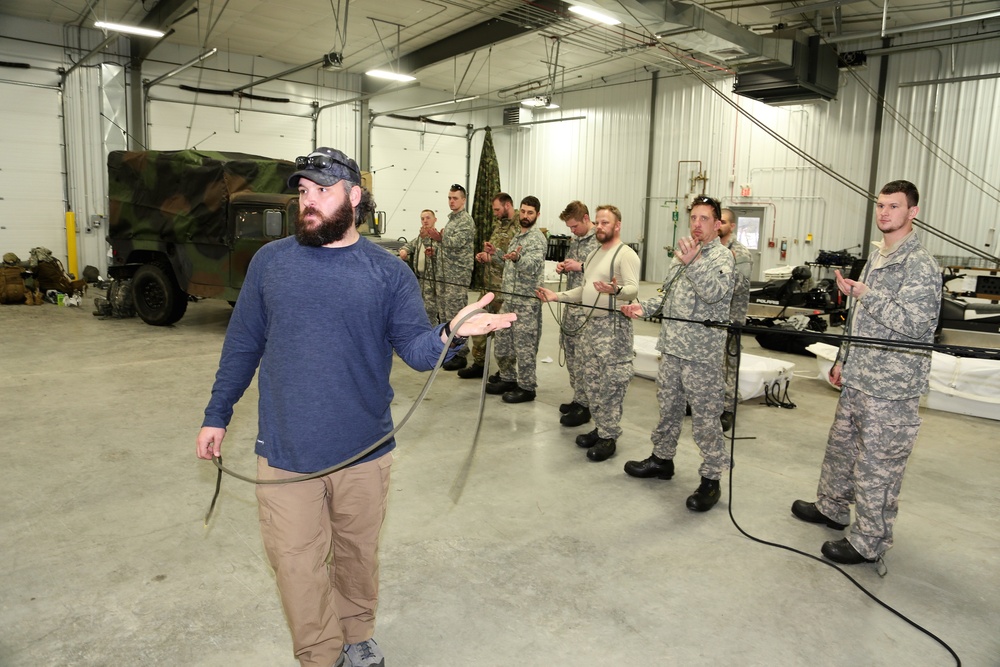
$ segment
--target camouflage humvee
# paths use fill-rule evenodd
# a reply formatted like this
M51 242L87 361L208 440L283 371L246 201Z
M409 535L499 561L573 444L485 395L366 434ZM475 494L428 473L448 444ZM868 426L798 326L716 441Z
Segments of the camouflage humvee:
M298 212L298 195L287 188L287 179L296 170L293 162L237 153L184 150L180 151L112 151L108 158L109 190L109 229L107 240L113 252L108 271L112 278L123 281L131 279L136 313L148 324L163 326L176 323L186 312L189 296L223 299L235 304L252 256L267 242L294 233ZM384 228L384 212L370 226ZM370 174L362 173L364 184L371 191ZM358 230L372 236L367 220Z

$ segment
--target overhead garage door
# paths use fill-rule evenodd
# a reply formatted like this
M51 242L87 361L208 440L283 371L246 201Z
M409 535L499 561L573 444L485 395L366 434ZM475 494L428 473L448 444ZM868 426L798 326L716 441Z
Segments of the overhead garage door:
M27 259L30 248L41 246L47 247L66 264L67 258L65 223L65 193L62 166L62 130L59 92L54 89L0 82L0 144L3 148L0 152L0 253L15 252L22 260Z
M371 159L373 169L373 193L379 210L386 210L388 219L386 235L390 237L414 237L420 226L420 212L424 209L435 210L440 230L447 223L449 211L447 198L450 186L457 183L470 188L465 182L468 143L466 137L431 132L421 133L408 128L395 128L375 126L371 135ZM462 132L461 128L451 132ZM472 201L467 204L471 210Z

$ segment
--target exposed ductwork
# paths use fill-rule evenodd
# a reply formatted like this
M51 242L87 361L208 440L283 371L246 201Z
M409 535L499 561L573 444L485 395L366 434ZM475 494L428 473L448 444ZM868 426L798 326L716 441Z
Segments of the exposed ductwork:
M760 35L731 22L695 3L661 0L597 0L603 11L628 24L639 24L658 38L684 50L700 54L708 58L734 66L752 62L771 62L792 66L793 52L792 40Z

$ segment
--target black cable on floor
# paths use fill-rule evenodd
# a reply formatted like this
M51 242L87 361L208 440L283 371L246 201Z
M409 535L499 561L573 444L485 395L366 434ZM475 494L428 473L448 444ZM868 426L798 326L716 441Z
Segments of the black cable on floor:
M754 542L788 551L816 561L832 568L840 573L873 601L920 632L931 638L946 650L955 660L957 667L961 667L961 660L955 651L942 639L880 599L838 565L832 562L784 544L769 541L753 536L740 526L733 513L733 471L735 467L735 449L736 431L738 421L736 418L739 399L737 390L734 396L732 408L734 417L732 429L729 436L730 444L730 458L729 491L728 514L733 525L743 536ZM741 360L741 346L737 345L735 351L737 377ZM883 559L879 557L878 562L881 567L885 567ZM878 572L880 577L885 577L886 571ZM737 336L741 327L736 326Z

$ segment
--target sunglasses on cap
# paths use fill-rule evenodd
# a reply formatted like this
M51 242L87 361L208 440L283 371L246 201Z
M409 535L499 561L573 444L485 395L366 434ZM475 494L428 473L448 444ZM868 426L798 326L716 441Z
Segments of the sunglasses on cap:
M314 168L320 170L327 170L332 168L335 164L346 168L353 172L355 168L340 160L325 154L315 154L307 156L300 156L295 159L295 165L297 170L302 170L310 168Z
M698 205L707 205L712 206L716 220L721 218L721 206L717 201L710 197L703 195L699 195L692 200L692 207Z

